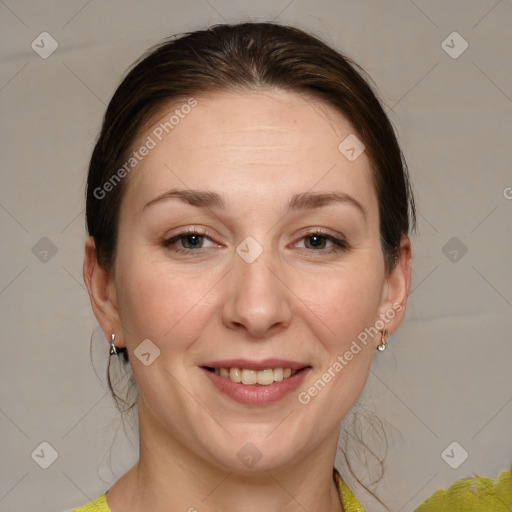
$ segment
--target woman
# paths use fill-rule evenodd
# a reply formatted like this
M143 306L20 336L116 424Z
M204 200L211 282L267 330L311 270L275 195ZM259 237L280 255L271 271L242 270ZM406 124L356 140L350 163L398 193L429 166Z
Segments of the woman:
M410 284L411 243L408 236L415 222L414 203L405 166L392 126L370 87L350 61L315 38L299 30L272 24L220 25L165 42L136 64L120 85L109 104L89 168L86 211L89 236L85 245L84 278L95 314L114 355L123 355L130 365L137 386L140 447L139 461L100 498L82 509L121 512L185 510L358 511L363 509L334 468L340 423L363 390L376 349L382 351L404 317Z

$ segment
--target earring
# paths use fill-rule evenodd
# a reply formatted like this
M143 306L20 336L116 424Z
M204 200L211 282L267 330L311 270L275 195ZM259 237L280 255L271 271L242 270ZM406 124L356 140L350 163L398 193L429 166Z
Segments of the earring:
M383 351L387 348L388 344L386 340L386 338L388 334L387 330L383 330L382 332L381 330L382 335L381 342L377 347L377 348L379 351Z
M111 335L111 340L110 355L117 355L117 348L115 344L114 343L115 339L115 335L113 332Z

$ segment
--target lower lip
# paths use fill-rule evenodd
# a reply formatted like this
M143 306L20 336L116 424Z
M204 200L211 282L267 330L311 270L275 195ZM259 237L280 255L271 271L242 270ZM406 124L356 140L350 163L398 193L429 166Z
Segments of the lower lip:
M237 402L248 405L265 405L274 403L288 395L297 389L311 369L309 367L298 371L295 375L268 385L247 385L240 383L236 383L226 377L222 377L204 368L201 369L217 389L224 393Z

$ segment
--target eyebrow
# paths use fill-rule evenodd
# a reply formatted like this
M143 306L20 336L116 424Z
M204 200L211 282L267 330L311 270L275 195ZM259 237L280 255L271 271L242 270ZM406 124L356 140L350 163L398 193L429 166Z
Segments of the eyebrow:
M342 192L324 193L318 193L306 192L295 194L290 200L286 212L302 210L308 210L323 207L335 203L347 204L356 207L366 219L366 211L362 204L353 197L348 194ZM169 199L174 198L178 199L190 205L202 208L209 208L226 209L226 202L220 194L211 191L188 189L172 189L162 194L150 201L144 206L143 210L150 206Z

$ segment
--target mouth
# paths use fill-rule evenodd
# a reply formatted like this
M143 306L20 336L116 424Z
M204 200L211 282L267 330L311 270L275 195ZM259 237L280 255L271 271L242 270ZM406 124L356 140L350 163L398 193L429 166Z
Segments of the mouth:
M309 367L305 367L297 370L293 370L290 368L276 367L278 368L269 368L262 370L254 370L246 368L230 367L231 368L223 367L218 368L208 367L203 367L208 371L212 372L219 376L230 380L236 383L240 383L244 385L256 385L267 386L290 378Z
M216 389L236 401L248 405L265 405L273 403L285 397L297 389L312 368L310 365L284 360L271 359L260 362L244 360L236 360L213 362L205 364L200 367Z

